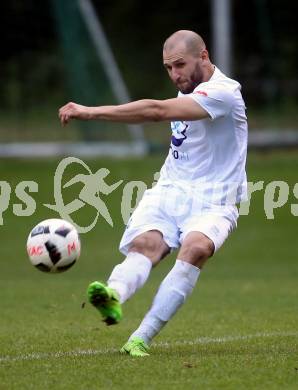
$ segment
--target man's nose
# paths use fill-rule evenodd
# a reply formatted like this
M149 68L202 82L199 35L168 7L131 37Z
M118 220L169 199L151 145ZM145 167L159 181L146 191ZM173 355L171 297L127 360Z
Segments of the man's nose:
M172 75L172 79L174 82L178 82L180 78L180 76L179 72L176 71L178 70L173 69L172 72L171 77Z

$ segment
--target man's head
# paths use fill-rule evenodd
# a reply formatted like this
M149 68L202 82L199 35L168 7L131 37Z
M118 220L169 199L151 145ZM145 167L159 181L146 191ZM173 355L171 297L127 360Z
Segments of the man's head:
M180 91L185 94L192 92L196 86L202 82L209 80L213 72L213 66L210 62L208 52L201 36L192 31L186 30L180 30L171 35L164 43L163 52L163 63L168 72L170 78Z

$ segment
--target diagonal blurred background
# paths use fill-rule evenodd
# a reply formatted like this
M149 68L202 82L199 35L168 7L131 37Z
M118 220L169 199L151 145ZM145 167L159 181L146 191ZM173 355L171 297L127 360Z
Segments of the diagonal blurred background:
M83 122L78 122L62 130L57 119L57 108L71 100L88 105L113 104L131 99L150 98L164 99L175 96L176 92L163 69L161 57L163 41L176 29L192 29L202 34L205 39L213 61L221 68L241 82L248 109L249 123L251 132L250 145L255 146L292 146L298 143L297 124L298 81L296 76L297 54L297 25L295 19L297 4L289 0L284 0L282 8L279 1L257 0L246 2L231 0L205 0L196 5L181 8L181 3L166 0L159 4L147 3L145 7L137 1L46 0L42 2L12 0L1 5L1 67L0 154L9 154L9 144L23 142L52 142L47 153L69 154L68 146L74 143L92 141L94 155L105 152L97 143L132 142L136 154L168 145L169 134L167 126L158 124L135 128L115 124ZM62 143L65 147L55 148L55 142ZM26 150L24 144L18 150L24 154ZM267 132L255 135L253 130ZM92 12L84 12L87 6Z

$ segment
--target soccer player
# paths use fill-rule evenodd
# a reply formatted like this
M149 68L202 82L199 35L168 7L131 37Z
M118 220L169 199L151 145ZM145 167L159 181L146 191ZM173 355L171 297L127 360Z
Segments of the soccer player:
M195 286L205 262L218 250L236 226L238 215L236 204L246 198L247 185L245 168L247 145L247 123L244 102L241 95L239 83L223 74L210 60L204 41L196 32L181 30L171 35L165 42L163 48L163 64L170 78L179 91L176 98L161 100L146 99L115 106L85 107L74 103L68 103L58 111L63 126L72 119L117 121L127 123L141 123L151 121L171 121L172 136L169 153L161 170L158 182L152 189L146 191L141 201L130 219L120 244L120 251L127 256L125 260L114 268L106 284L97 281L90 284L87 291L89 300L99 311L108 325L118 323L122 317L121 305L144 285L152 269L172 250L179 248L176 262L160 286L154 298L152 305L139 326L120 351L133 356L147 356L152 339L174 315L191 293Z

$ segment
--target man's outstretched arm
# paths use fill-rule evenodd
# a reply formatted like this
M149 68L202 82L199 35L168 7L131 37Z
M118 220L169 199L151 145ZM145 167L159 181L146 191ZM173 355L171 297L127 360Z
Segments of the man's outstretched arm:
M156 122L172 120L197 120L209 117L208 113L196 102L189 97L180 97L176 98L163 100L158 100L144 99L120 105L107 106L91 107L84 106L71 102L60 108L59 113L59 117L62 124L65 125L72 119L89 120L103 120L127 123L135 123Z

